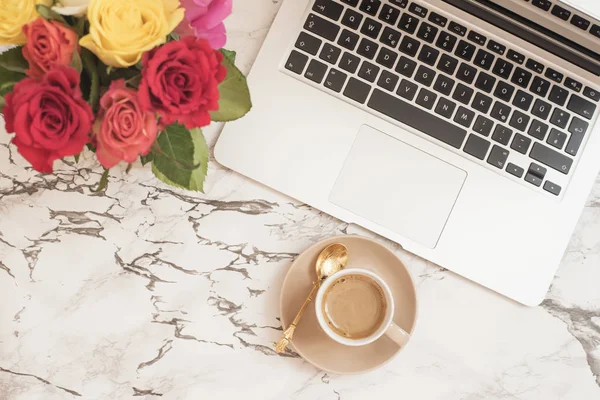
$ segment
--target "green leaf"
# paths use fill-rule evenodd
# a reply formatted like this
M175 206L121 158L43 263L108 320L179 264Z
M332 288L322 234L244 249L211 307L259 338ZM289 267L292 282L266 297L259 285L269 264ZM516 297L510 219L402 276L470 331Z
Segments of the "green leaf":
M1 54L0 55L0 68L4 69L11 72L15 72L25 74L25 71L28 69L29 65L28 61L25 59L22 53L22 47L15 47ZM5 82L3 79L0 82Z
M205 179L208 171L209 150L202 131L198 128L189 131L180 125L171 125L161 133L152 152L153 162L152 171L158 179L170 185L190 190L203 192Z
M74 157L76 165L78 163L79 163L80 158L80 154L76 154Z
M78 71L80 75L83 69L83 66L81 57L78 51L74 51L70 66Z
M86 49L82 49L81 56L84 68L88 73L90 77L90 90L89 95L88 102L91 106L94 113L97 111L99 99L99 90L100 82L96 60L95 56L90 51Z
M140 160L143 166L147 165L147 164L152 162L153 160L153 154L151 153L147 154L149 155L144 156L140 156Z
M0 96L0 114L2 114L2 108L3 108L5 104L5 100L3 96Z
M251 97L245 76L241 72L234 64L236 53L234 52L222 49L221 51L224 56L223 64L227 70L227 74L224 81L219 86L220 97L219 106L219 110L211 112L212 121L223 122L232 121L240 118L247 114L252 107Z
M67 21L59 14L53 10L49 7L41 4L37 4L36 7L37 12L44 18L49 21L53 20L58 21L66 25L68 25Z

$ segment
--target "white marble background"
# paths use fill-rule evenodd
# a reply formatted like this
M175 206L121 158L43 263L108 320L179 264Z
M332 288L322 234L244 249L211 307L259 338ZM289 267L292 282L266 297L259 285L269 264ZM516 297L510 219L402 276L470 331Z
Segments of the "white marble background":
M71 163L58 163L55 176L38 176L9 144L10 137L0 132L0 400L115 399L392 399L553 399L600 400L600 178L589 201L546 301L538 308L525 308L413 256L384 240L408 265L418 285L420 318L414 339L401 356L379 371L358 376L331 376L316 369L292 353L278 357L271 348L281 332L278 316L278 296L283 277L295 256L313 242L334 234L365 233L221 168L212 161L206 196L171 189L157 182L148 170L137 165L129 174L115 168L107 193L92 194L101 172L89 156L78 168ZM235 12L230 21L230 47L239 51L240 66L247 72L281 3L277 0L235 1ZM205 132L213 145L220 127L216 125Z

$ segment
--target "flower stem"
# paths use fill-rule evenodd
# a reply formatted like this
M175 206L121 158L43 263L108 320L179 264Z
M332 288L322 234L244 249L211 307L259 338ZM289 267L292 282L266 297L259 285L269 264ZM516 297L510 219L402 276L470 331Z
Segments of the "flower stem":
M85 70L89 73L90 77L91 84L89 97L88 102L91 106L94 113L98 112L97 111L99 99L99 76L94 55L90 51L86 49L82 49L81 55Z

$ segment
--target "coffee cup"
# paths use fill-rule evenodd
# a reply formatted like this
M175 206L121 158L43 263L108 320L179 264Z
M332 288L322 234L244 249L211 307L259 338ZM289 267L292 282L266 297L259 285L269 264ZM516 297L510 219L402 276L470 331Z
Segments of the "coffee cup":
M322 330L332 339L339 343L349 346L362 346L372 343L384 335L401 346L405 345L411 336L393 322L394 310L394 300L391 290L384 280L376 274L367 270L354 268L340 271L327 279L322 283L315 298L316 316Z

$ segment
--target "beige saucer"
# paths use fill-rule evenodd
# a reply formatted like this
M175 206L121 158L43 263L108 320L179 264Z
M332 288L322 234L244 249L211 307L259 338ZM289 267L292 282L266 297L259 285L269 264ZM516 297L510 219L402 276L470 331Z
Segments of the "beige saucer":
M343 243L349 249L349 260L346 268L362 268L373 271L384 279L391 289L394 297L395 305L394 322L412 335L416 323L417 311L417 302L414 284L404 264L388 249L374 240L356 236L339 236L324 240L312 246L300 255L291 266L283 284L280 305L281 321L285 330L291 322L312 288L312 282L316 279L315 270L315 263L319 253L330 243ZM316 319L314 301L308 307L296 330L292 343L296 351L305 359L317 367L325 371L338 374L355 374L370 371L387 363L403 349L385 336L370 344L360 347L350 347L339 344L327 336L321 329Z

